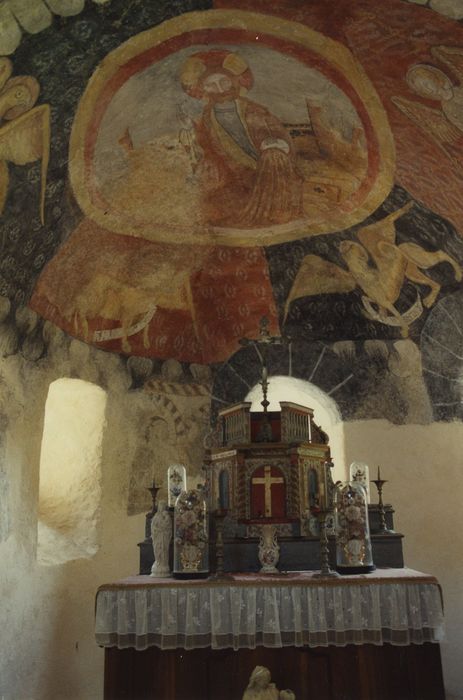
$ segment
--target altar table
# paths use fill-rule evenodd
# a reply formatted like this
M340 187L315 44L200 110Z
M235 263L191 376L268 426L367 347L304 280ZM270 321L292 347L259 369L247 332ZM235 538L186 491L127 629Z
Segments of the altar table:
M225 581L156 579L146 576L137 576L101 586L97 592L95 633L97 643L105 648L105 698L177 700L240 700L251 672L256 664L268 665L279 688L292 688L298 700L438 700L444 700L439 644L443 636L443 612L439 585L435 578L409 569L381 569L366 575L345 576L334 579L316 579L313 572L294 572L272 576L237 574Z

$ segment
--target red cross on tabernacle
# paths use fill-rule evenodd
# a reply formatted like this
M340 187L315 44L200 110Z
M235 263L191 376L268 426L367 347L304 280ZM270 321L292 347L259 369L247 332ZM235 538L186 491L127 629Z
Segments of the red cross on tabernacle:
M265 511L265 517L272 517L272 485L277 484L283 484L285 480L281 477L275 477L271 475L272 466L264 466L264 477L252 477L252 484L260 484L264 485L265 493L264 497Z

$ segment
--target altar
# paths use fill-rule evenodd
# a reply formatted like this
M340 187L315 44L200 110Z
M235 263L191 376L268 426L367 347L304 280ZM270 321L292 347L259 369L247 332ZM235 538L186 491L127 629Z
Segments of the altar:
M154 506L146 516L144 542L140 543L140 575L99 587L96 603L96 642L105 649L105 700L241 700L255 666L266 666L278 689L292 689L297 700L444 700L439 643L443 636L443 611L439 583L434 577L403 567L401 534L394 531L392 507L383 504L380 469L377 476L378 505L368 504L368 465L352 463L350 481L333 483L330 438L315 421L312 408L281 400L276 410L269 410L266 356L268 348L285 340L270 336L265 318L261 321L260 340L241 339L244 344L254 344L262 360L262 411L252 411L252 402L243 402L222 408L207 441L202 483L188 490L185 465L171 465L167 474L168 504L155 499L160 486L149 487Z
M95 632L97 644L105 648L105 700L120 698L162 700L240 700L251 672L256 664L267 665L279 687L291 687L298 700L343 700L444 700L439 644L443 636L443 614L439 584L434 577L406 569L378 569L372 573L321 580L308 571L266 576L251 573L231 575L227 580L171 580L137 576L101 586L97 592Z

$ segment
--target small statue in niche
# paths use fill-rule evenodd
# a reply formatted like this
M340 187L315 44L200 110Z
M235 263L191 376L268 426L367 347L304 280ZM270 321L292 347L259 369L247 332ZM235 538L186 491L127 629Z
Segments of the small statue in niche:
M157 512L153 517L151 523L151 531L154 555L155 560L151 570L151 577L170 577L171 573L169 565L169 548L172 537L172 526L171 517L167 509L167 505L165 501L161 500L158 504Z
M250 677L248 685L241 700L296 700L294 693L289 689L280 691L276 688L275 684L271 682L271 673L266 667L260 666L256 666Z

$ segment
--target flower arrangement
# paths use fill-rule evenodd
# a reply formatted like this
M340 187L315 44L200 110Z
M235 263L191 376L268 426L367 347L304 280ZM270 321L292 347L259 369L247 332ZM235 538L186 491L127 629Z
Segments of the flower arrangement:
M365 518L364 499L361 492L348 486L348 487L341 490L337 505L337 538L338 544L342 546L346 558L350 563L358 565L363 563L366 553L363 541L366 534L366 525Z
M208 541L206 505L199 490L190 490L181 493L176 502L175 509L175 523L174 542L178 552L182 570L186 572L198 572Z

